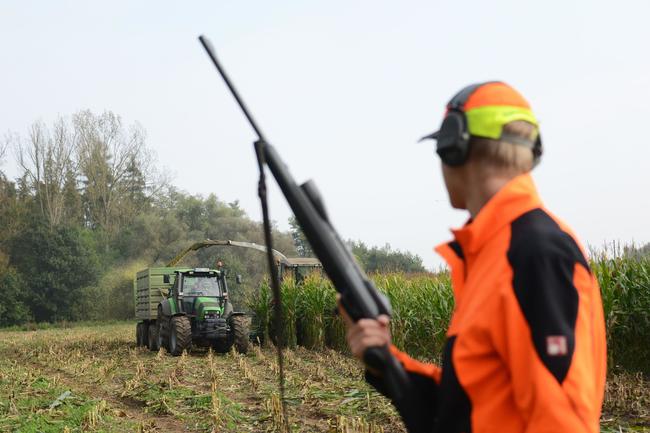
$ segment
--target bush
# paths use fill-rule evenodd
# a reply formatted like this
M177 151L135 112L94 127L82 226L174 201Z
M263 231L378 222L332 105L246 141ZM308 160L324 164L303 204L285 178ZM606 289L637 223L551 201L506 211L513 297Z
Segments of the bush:
M134 318L134 294L133 283L136 273L148 266L142 262L135 261L130 263L114 267L103 274L97 284L83 288L79 302L75 307L74 316L83 320L121 320Z
M12 268L0 269L0 292L2 295L2 302L0 302L0 327L25 323L30 320L31 316L28 308L25 302L25 291L26 287L20 275Z
M82 287L92 284L97 281L100 271L98 259L82 229L63 226L51 229L41 223L35 223L27 228L12 240L11 256L13 265L22 276L29 293L26 300L36 321L79 320L73 313L79 301Z

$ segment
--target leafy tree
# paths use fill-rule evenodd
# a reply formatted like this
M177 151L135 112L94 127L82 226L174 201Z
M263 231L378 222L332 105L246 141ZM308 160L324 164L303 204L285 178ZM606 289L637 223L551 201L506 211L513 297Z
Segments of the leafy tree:
M30 290L28 294L27 302L36 321L49 321L80 318L72 315L74 304L79 301L82 288L97 281L100 269L95 252L88 246L81 229L63 226L51 230L45 225L37 223L29 226L13 240L11 259L15 268L19 271Z
M361 241L349 241L349 245L357 260L368 273L380 272L381 273L394 272L417 273L426 271L419 256L408 252L404 252L397 250L393 250L389 244L380 248L375 246L369 247Z
M147 258L153 263L158 263L162 260L169 259L180 248L178 243L183 244L187 242L186 237L187 231L186 226L177 219L175 215L169 213L161 214L153 212L137 215L131 223L121 230L115 243L119 258L123 260L130 260L140 258Z
M7 180L3 173L0 171L0 249L2 249L13 236L20 231L22 219L22 204L19 199L15 184Z
M293 215L289 220L290 229L290 233L293 240L294 245L297 252L300 257L314 257L314 254L312 248L297 220Z
M30 318L29 309L25 303L26 293L26 286L20 275L12 268L8 268L0 271L0 286L2 289L2 301L0 304L0 326L6 326L20 324L27 322Z

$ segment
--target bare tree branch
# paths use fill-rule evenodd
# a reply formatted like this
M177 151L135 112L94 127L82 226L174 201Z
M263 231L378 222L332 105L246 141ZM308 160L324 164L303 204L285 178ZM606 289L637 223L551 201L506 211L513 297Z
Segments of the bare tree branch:
M102 228L107 234L112 235L150 205L166 181L157 172L154 166L155 157L145 144L146 132L138 123L126 127L120 117L109 111L97 115L86 109L73 115L70 122L60 117L49 129L42 121L32 124L25 139L17 135L7 137L0 147L0 161L5 155L10 142L14 146L18 165L23 172L22 177L33 193L42 215L52 228L68 218L85 222L88 226Z
M4 141L0 142L0 165L1 167L4 162L5 157L6 157L10 142L8 136Z
M76 144L80 172L84 179L85 185L84 191L87 211L91 220L109 233L116 231L122 223L129 221L137 213L139 203L131 194L137 190L146 197L150 174L153 170L145 144L145 131L138 123L125 129L120 118L110 111L97 116L88 111L83 111L76 114L73 120L76 132Z
M73 152L74 148L69 129L64 119L62 118L55 122L52 134L43 122L36 122L30 127L28 140L24 141L18 137L16 141L17 160L36 196L42 214L52 227L61 223L64 215L64 198L63 189L67 172L74 169Z

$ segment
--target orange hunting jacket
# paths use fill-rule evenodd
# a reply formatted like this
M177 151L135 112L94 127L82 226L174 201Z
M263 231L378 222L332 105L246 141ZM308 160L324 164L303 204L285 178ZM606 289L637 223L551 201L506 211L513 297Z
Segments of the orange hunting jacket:
M603 311L599 287L582 250L570 229L545 209L538 196L530 175L525 174L515 178L500 190L480 211L474 220L454 232L455 240L435 248L450 265L455 302L441 367L416 361L392 346L391 351L403 364L415 386L421 423L434 433L538 433L542 432L597 433L606 375L606 349ZM383 387L378 379L367 372L367 379L381 391Z

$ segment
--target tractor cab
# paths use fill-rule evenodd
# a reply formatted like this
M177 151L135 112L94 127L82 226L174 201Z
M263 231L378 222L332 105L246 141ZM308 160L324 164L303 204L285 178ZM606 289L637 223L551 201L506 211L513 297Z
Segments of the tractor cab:
M228 288L225 269L193 268L195 269L175 269L172 275L164 276L164 282L172 286L166 298L160 303L157 321L158 329L158 346L167 348L173 354L178 355L193 342L199 346L210 346L219 352L227 352L234 343L238 351L245 352L248 346L248 331L242 312L235 312L228 296Z
M228 307L228 288L224 270L216 270L205 268L197 268L186 270L179 270L175 272L175 278L170 295L176 301L180 311L191 317L195 317L200 320L211 319L226 316L233 309Z

